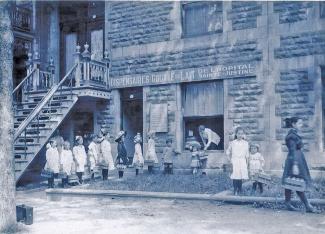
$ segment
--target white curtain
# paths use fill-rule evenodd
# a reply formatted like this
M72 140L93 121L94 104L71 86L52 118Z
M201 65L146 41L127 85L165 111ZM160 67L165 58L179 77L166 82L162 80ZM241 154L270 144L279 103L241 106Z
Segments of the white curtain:
M224 111L223 88L223 81L214 81L216 82L193 83L185 84L183 91L183 101L184 115L185 117L198 116L210 116L223 115Z

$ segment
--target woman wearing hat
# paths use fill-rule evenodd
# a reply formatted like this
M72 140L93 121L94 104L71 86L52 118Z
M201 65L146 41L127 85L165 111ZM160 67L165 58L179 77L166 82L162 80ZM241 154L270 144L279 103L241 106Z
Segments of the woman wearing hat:
M87 155L85 149L83 145L83 138L80 136L76 136L76 144L73 148L73 154L76 165L76 173L79 179L79 181L80 185L83 181L82 178L83 174L85 171L85 166L87 162Z
M117 148L118 154L116 160L116 167L118 170L119 178L122 178L123 176L124 170L126 167L126 166L128 163L127 153L126 148L124 143L126 132L122 130L123 131L120 131L114 141L118 143Z
M137 134L134 138L135 147L135 151L133 159L133 163L132 163L136 170L136 175L140 174L139 173L139 170L143 170L144 160L142 153L141 143L142 141L141 135L142 134L138 133Z

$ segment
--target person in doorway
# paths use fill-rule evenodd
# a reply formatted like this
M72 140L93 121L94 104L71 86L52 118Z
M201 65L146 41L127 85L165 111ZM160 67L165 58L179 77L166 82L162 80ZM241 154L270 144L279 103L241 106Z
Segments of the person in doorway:
M57 144L55 140L56 139L51 139L50 142L50 147L47 149L46 154L46 162L45 169L52 172L53 173L51 178L48 178L48 187L50 188L54 188L54 179L58 177L58 174L60 170L60 159L59 154L57 148Z
M68 179L70 175L71 176L73 168L74 163L73 159L73 155L71 150L70 147L70 142L66 141L65 140L63 147L63 149L61 155L61 165L63 173L67 176L63 178L62 179L62 185L63 189L68 183Z
M116 167L118 171L118 174L120 179L123 178L124 171L128 163L127 151L124 143L125 139L126 132L122 130L123 131L120 131L114 141L118 143L117 148L118 154L116 160Z
M248 142L244 139L245 137L244 129L240 127L238 127L235 132L235 138L234 140L230 142L228 149L227 148L226 153L230 158L233 170L232 171L231 178L233 181L234 191L234 195L236 195L241 194L242 190L242 181L248 179L248 170L247 161L249 157L249 146Z
M109 170L113 170L115 169L113 157L111 151L110 136L107 129L102 129L101 132L102 136L103 134L103 139L100 144L102 160L102 165L104 166L102 169L102 174L103 180L107 180L108 178L108 172Z
M76 136L76 144L73 148L73 154L74 160L76 164L76 173L79 179L79 183L82 184L83 182L82 176L85 171L85 166L87 162L87 155L85 149L85 148L83 145L83 138L80 136Z
M308 166L304 155L302 151L303 145L302 139L299 133L303 126L303 119L296 117L286 118L286 127L290 129L285 139L285 142L288 149L288 154L285 163L282 179L282 183L285 184L285 179L289 177L293 177L303 179L308 187L312 186L312 182ZM319 213L309 202L306 196L305 192L299 191L295 191L303 203L306 209L306 212L315 213ZM294 211L298 209L291 204L291 198L292 190L288 189L285 189L285 204L288 210Z
M141 172L143 170L144 160L142 152L141 144L142 142L142 138L140 133L136 133L138 134L134 137L135 150L134 154L133 161L132 163L135 168L136 172L136 177L139 173L139 171Z
M216 133L211 130L212 129L207 128L203 125L200 125L199 128L199 133L204 146L204 150L210 150L217 149L217 147L220 141L220 136Z
M259 144L255 143L251 143L253 144L250 144L249 165L249 174L250 178L254 179L255 176L259 173L263 172L264 162L264 158L259 151ZM263 193L263 185L261 182L255 181L254 180L252 189L252 193L253 195L256 191L257 185L259 188L260 193Z
M91 178L94 179L94 170L98 161L98 155L96 143L97 143L97 136L93 134L90 137L91 141L88 147L88 156L90 167L91 174Z

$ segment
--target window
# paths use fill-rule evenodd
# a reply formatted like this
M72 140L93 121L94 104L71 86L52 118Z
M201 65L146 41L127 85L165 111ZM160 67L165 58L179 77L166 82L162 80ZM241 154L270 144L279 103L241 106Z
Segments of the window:
M321 1L320 4L320 18L325 18L325 2Z
M183 37L191 37L208 34L222 32L223 25L222 24L222 2L194 2L188 3L183 4L182 9Z
M210 130L215 133L220 137L220 143L217 145L212 144L207 150L223 150L224 148L223 138L224 134L224 112L223 85L223 81L213 81L215 82L210 82L190 83L184 84L182 88L182 100L184 120L184 133L185 143L193 138L200 142L203 149L203 143L198 129L200 125L203 125Z
M323 136L322 134L323 140L323 149L325 152L325 67L322 67L321 69L321 73L322 89L322 114L323 130Z

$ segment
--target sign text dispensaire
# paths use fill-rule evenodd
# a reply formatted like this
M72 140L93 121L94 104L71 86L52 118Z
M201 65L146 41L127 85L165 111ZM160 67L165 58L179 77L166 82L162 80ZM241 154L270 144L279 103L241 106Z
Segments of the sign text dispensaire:
M179 70L173 70L161 72L146 74L132 75L128 75L120 77L110 77L110 88L119 88L139 86L147 86L152 85L167 84L187 82L191 82L209 80L221 79L236 78L252 76L256 76L256 68L254 63L242 63L244 64L226 65L221 65L206 67L189 69Z

